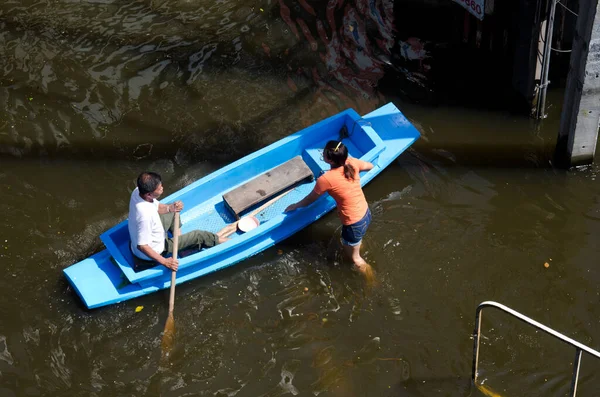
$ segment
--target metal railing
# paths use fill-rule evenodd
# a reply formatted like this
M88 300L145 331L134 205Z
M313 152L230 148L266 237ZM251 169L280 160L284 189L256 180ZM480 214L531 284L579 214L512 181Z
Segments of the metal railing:
M578 379L582 356L583 351L599 359L600 359L600 352L590 348L540 323L502 304L492 301L485 301L478 306L476 312L475 327L473 335L474 341L472 380L475 385L477 380L477 375L479 352L479 344L481 328L482 311L486 307L494 307L503 311L517 318L522 321L539 329L554 337L575 347L576 351L575 360L573 364L573 371L570 396L576 396Z

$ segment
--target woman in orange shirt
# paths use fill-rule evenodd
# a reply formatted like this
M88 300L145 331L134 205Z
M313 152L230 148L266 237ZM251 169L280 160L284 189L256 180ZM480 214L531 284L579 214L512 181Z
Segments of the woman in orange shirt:
M371 221L371 213L361 187L359 172L373 169L373 164L354 158L348 158L348 149L342 142L329 141L323 151L323 160L332 167L319 177L312 192L300 201L287 207L286 212L307 206L313 202L321 195L326 192L330 194L336 202L340 219L342 223L342 242L345 254L349 256L360 271L364 273L369 270L369 266L360 255L360 247L362 238L365 234Z

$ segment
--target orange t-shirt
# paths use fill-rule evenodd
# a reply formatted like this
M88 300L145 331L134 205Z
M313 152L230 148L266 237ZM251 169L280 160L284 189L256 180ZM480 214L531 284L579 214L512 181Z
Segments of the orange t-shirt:
M337 203L338 213L343 225L351 225L361 220L367 212L368 205L363 192L361 188L359 172L362 166L365 162L358 159L349 157L345 163L354 166L355 174L355 180L347 180L344 175L344 167L340 167L329 170L319 177L313 190L316 194L320 195L326 192L330 194Z

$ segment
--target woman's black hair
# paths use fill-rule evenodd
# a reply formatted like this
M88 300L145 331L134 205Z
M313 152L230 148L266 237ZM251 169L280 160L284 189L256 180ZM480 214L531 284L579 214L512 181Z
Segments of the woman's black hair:
M143 172L138 176L137 181L137 186L139 190L139 194L142 195L149 193L154 192L162 182L159 174L152 172Z
M354 180L355 176L355 169L351 165L346 163L348 156L348 151L346 146L340 141L329 141L325 146L323 153L324 158L325 158L332 162L332 168L344 167L344 175L346 179L350 180Z

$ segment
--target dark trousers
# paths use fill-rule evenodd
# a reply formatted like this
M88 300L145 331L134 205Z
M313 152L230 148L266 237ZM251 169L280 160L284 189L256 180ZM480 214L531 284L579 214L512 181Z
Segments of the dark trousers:
M179 251L190 248L198 249L199 250L203 248L209 248L218 244L218 237L215 233L199 230L194 230L179 236L178 247ZM169 231L173 234L175 225L174 220L174 213L159 214L164 230ZM169 237L165 239L166 245L163 255L167 253L172 254L173 252L174 242L173 238Z

